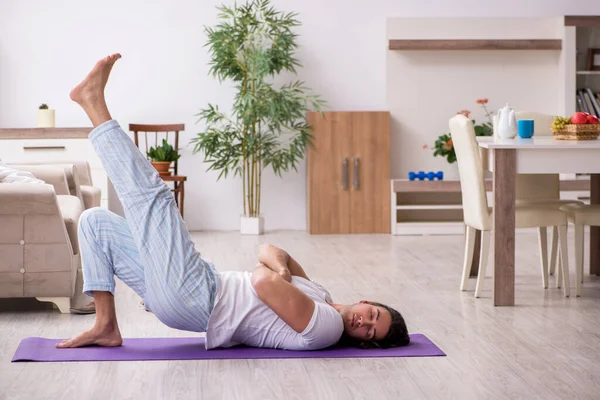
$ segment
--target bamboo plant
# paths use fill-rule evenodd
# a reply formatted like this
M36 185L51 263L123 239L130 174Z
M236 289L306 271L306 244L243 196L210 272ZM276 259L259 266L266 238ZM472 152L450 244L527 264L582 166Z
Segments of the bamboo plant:
M217 105L209 104L197 114L204 127L193 140L195 153L202 152L210 170L219 170L218 180L229 175L241 176L243 184L243 204L245 217L259 217L261 206L261 187L263 170L270 167L278 177L284 172L294 169L303 158L311 139L310 128L305 119L305 112L310 109L320 111L326 104L319 96L311 94L303 82L295 81L278 86L273 82L280 73L295 73L300 65L294 54L297 48L296 35L292 30L301 24L296 18L298 14L280 12L271 7L269 0L255 0L231 7L219 6L218 25L205 28L210 56L210 74L221 82L232 81L235 88L235 96L231 112L222 112Z

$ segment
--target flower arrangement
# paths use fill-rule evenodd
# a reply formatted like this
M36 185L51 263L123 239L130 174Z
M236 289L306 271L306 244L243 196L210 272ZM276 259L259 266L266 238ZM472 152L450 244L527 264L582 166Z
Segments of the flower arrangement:
M450 164L456 162L456 156L450 132L439 136L435 142L433 148L433 155L436 156L445 157ZM482 106L488 121L476 126L475 120L472 119L476 136L492 136L493 132L493 123L492 121L493 113L488 110L486 106L488 102L488 98L485 98L476 100L476 103ZM456 113L461 114L468 118L470 117L471 112L468 110L462 110ZM429 146L426 143L422 148L426 150Z

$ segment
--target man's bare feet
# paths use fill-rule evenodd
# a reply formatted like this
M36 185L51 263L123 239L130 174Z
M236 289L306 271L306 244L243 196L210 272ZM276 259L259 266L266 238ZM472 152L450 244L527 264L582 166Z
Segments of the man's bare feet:
M92 345L107 347L114 347L121 346L122 342L122 339L117 323L103 327L96 325L90 330L82 333L73 339L65 340L57 344L55 348L69 348L82 347Z
M116 53L99 60L83 81L76 86L70 93L70 98L81 106L91 120L94 126L98 126L102 123L112 119L105 102L104 91L113 66L118 59L121 58L121 54Z

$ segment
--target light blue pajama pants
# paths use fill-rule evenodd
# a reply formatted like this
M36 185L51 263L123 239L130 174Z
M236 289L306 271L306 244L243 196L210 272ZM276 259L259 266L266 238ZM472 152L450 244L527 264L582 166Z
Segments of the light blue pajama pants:
M169 188L116 121L110 120L95 128L90 135L90 139L124 208L126 220L103 208L89 209L82 214L79 225L79 234L84 282L83 291L89 296L94 291L108 291L114 294L115 286L115 275L144 299L147 308L155 314L160 321L172 328L200 332L206 331L208 320L214 305L217 281L217 273L213 264L201 256L194 246Z

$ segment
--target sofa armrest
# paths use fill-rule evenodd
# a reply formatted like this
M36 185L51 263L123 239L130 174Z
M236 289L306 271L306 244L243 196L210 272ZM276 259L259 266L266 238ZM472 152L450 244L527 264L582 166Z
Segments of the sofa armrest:
M83 197L81 192L79 176L78 175L77 166L73 164L61 164L55 166L63 166L65 174L69 189L70 194L79 198L83 204Z
M54 214L58 212L58 208L57 199L54 187L48 184L35 185L33 184L5 183L7 184L0 184L0 214L9 215L40 214Z
M27 171L33 174L35 177L44 181L48 184L53 186L57 195L66 195L70 194L69 186L64 168L60 166L36 165L14 164L10 164L9 166L17 170Z
M80 187L78 171L76 165L72 164L51 164L10 164L9 167L19 170L31 172L36 178L41 179L53 185L54 181L50 182L40 175L45 174L47 169L51 169L62 168L67 186L67 192L63 194L63 190L57 190L57 195L67 195L69 194L78 197L83 202L83 198ZM51 175L49 178L52 179Z

